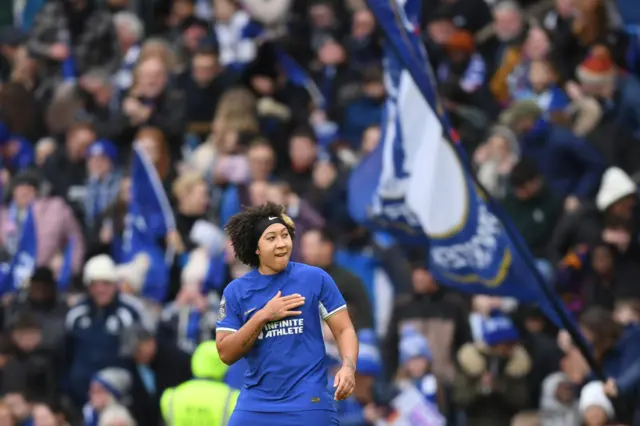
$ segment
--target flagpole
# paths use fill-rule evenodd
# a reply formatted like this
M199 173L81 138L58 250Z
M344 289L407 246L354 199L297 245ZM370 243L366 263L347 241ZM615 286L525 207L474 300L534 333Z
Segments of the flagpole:
M563 324L591 368L598 378L604 382L605 378L591 351L562 306L556 296L548 286L541 274L520 242L520 237L514 234L513 229L509 226L500 213L500 209L484 187L473 173L469 173L473 181L482 191L500 222L527 266L533 274L535 280ZM393 43L388 43L403 63L415 81L416 79L412 72L412 67ZM377 0L367 0L367 5L378 23L385 33L387 40L391 38L387 30L369 3ZM454 145L453 147L457 157L469 168L469 163L466 155L462 155L462 148ZM442 117L446 118L446 113L443 111L437 116L447 133L452 128L447 121L443 122ZM401 16L397 11L397 3L392 0L384 0L389 3L396 17ZM422 95L435 111L439 111L434 104L433 106L423 93ZM431 76L433 75L430 64L425 64ZM448 135L445 142L453 144ZM437 101L438 93L434 89L434 97ZM397 23L401 24L403 20L399 19Z

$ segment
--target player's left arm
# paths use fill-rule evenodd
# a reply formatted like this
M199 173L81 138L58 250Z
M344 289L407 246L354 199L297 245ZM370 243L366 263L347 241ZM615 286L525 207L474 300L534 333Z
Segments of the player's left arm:
M342 360L342 367L335 376L334 387L336 387L335 400L342 400L351 395L355 387L355 372L359 346L356 332L347 310L346 303L333 280L328 274L324 276L320 298L320 308L323 320L325 320L333 335L338 346Z

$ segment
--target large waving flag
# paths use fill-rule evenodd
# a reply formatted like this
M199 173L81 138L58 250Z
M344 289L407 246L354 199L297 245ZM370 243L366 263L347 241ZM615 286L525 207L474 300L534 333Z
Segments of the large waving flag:
M550 319L571 332L580 345L582 339L560 300L540 277L521 238L495 203L480 189L471 172L464 153L440 105L426 51L416 32L420 0L368 0L368 4L387 36L384 52L385 82L388 94L382 126L382 140L376 150L356 168L351 178L349 192L349 209L355 220L370 227L389 231L402 241L428 247L430 269L440 283L466 292L516 298L523 302L538 303Z
M20 234L17 246L16 251L9 263L0 266L0 293L5 294L13 292L20 289L30 278L35 268L37 253L37 234L35 224L35 220L32 207L29 207L27 211L21 227Z
M121 264L133 261L136 256L142 254L148 256L150 263L141 292L141 296L163 303L167 291L169 275L169 269L173 260L164 250L162 243L169 231L175 229L175 222L169 202L161 182L155 169L145 153L136 142L133 149L133 157L131 169L131 199L125 221L125 230L123 235Z

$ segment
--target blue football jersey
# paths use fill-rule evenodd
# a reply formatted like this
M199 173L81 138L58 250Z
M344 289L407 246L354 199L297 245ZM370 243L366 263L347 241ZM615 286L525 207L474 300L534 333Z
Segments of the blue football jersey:
M235 410L271 412L323 409L335 410L333 396L328 388L326 363L321 321L346 308L346 303L332 278L323 269L290 261L285 270L275 275L263 275L254 270L230 283L224 291L217 322L217 331L235 332L280 291L285 296L298 293L306 298L304 306L296 309L302 311L302 315L289 317L282 320L268 323L260 333L255 344L245 357L248 363L248 368L244 378L244 384Z

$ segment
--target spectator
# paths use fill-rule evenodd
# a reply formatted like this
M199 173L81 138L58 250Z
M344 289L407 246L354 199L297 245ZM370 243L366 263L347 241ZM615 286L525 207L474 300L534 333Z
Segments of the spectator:
M620 421L632 424L634 419L639 397L637 387L640 380L640 365L636 363L640 346L637 341L640 334L640 328L634 325L630 325L623 328L614 321L610 312L597 307L586 309L580 318L580 324L585 332L585 336L594 349L594 356L608 379L604 387L604 394L610 398L615 398L619 401L616 405L615 415ZM581 408L583 407L582 398L588 398L589 392L582 391L581 395ZM611 416L610 412L606 413Z
M605 394L602 382L591 382L582 389L579 405L583 423L587 426L603 426L613 419L615 415L613 406Z
M89 398L83 409L84 425L99 425L103 420L102 418L108 408L121 403L129 398L129 394L131 385L131 378L127 371L120 368L112 368L99 370L92 378L89 390Z
M28 287L18 293L14 299L7 307L5 311L5 323L11 323L20 315L29 314L38 318L42 333L42 347L60 356L64 350L64 321L68 308L67 304L58 292L52 271L46 267L39 267L32 273Z
M155 168L158 175L166 189L165 190L169 188L172 181L175 177L172 162L172 156L171 151L164 133L159 127L143 127L135 134L135 139L139 144L140 148L145 152Z
M37 15L28 44L29 51L37 56L46 68L49 77L62 74L64 78L74 78L83 73L96 68L100 68L112 74L118 67L120 53L116 33L109 13L96 8L93 3L86 0L73 1L69 0L48 2Z
M148 126L159 127L166 137L169 150L174 158L179 158L185 125L184 119L185 101L183 93L175 89L169 85L169 71L163 61L157 57L149 57L138 61L134 73L134 78L132 86L122 104L122 109L128 121L128 127L124 130L129 137L137 132L141 127Z
M499 199L504 198L507 192L508 182L507 177L516 163L519 156L519 148L516 136L511 130L505 127L499 126L491 130L490 136L487 141L476 150L474 154L474 162L478 168L477 174L480 181L491 194Z
M97 138L96 132L91 124L83 122L79 122L72 125L69 129L65 129L65 135L63 144L45 162L42 168L43 176L51 184L51 195L61 197L73 206L79 204L84 195L81 188L86 178L87 168L86 170L85 159L87 149ZM65 170L65 173L60 173L60 170Z
M135 14L126 11L122 11L113 15L113 21L117 34L122 56L122 63L119 70L115 75L115 83L118 90L122 93L126 92L131 86L133 82L133 68L140 54L141 48L141 44L144 34L144 28L143 24Z
M302 249L302 259L304 263L323 268L334 280L348 305L350 314L356 330L373 328L373 318L371 302L363 283L354 275L350 272L336 265L333 260L335 241L327 231L319 229L311 229L302 234L300 241Z
M510 176L510 182L513 189L504 201L503 206L514 222L534 256L542 261L549 258L549 242L562 211L561 200L552 193L545 183L535 164L527 159L523 159L513 169ZM553 268L550 264L546 264L543 268L545 276L550 279Z
M457 358L460 365L453 389L453 399L456 404L465 409L470 422L475 425L489 424L494 425L509 425L513 415L527 406L529 396L526 379L531 367L531 360L525 350L518 345L519 337L517 330L507 317L500 315L495 315L486 320L483 330L483 338L487 345L486 350L473 343L466 344L458 351Z
M408 386L413 386L417 388L431 405L438 406L442 409L446 409L446 403L444 389L438 383L437 378L431 373L431 363L433 358L428 341L415 329L407 325L403 330L400 342L400 365L399 374L395 381L399 387Z
M401 333L404 325L410 323L416 324L419 331L429 342L434 351L432 371L442 384L451 384L454 377L454 362L453 357L460 347L470 340L470 331L467 324L463 307L459 300L437 284L428 269L423 264L418 264L413 267L412 282L412 293L398 298L395 304L386 337L385 350L385 362L390 376L396 371L399 363L399 355L398 351Z
M255 58L257 47L254 39L258 37L261 31L259 26L255 23L247 12L241 9L235 0L216 0L214 3L214 14L216 18L214 28L215 36L219 46L221 64L237 70L241 70Z
M109 74L99 70L87 72L80 76L76 95L79 99L79 103L76 115L91 122L98 137L112 140L122 147L128 147L128 143L124 141L123 134L126 124L126 119L119 109L121 95L117 89Z
M585 94L596 97L605 105L605 109L611 112L618 122L630 129L636 139L640 137L640 101L638 97L640 93L640 84L634 75L622 74L618 71L607 48L603 46L595 46L588 57L578 66L576 73Z
M126 365L126 360L119 357L122 331L138 322L150 328L147 316L140 301L130 296L119 293L117 283L116 266L108 255L100 255L90 259L84 268L83 281L88 288L89 296L83 298L70 309L66 319L68 357L67 361L69 390L74 402L79 404L85 401L92 375L103 368Z
M197 50L192 57L190 70L180 76L179 85L185 93L187 110L186 117L189 132L203 138L211 132L211 127L210 123L224 92L227 87L232 85L234 77L225 71L220 63L217 49L212 46L205 45Z
M172 371L172 376L180 376L179 372L184 369L182 365L182 359L174 356L174 351L164 347L158 349L158 343L154 334L139 324L137 324L127 329L123 336L122 354L131 356L133 362L128 370L132 380L130 412L138 424L158 424L160 417L159 405L161 392L167 385L164 375ZM161 364L171 358L171 366ZM179 383L180 379L173 379L168 381Z
M3 381L6 393L11 393L11 389L19 390L20 386L25 386L21 395L25 398L52 398L57 387L56 360L48 349L42 346L43 338L43 332L38 317L25 313L14 318L9 328L12 350L11 357L4 367Z
M17 239L28 207L33 203L33 213L36 226L37 239L40 243L37 248L37 257L36 262L38 266L49 266L57 255L63 251L67 241L73 239L77 244L72 264L72 270L77 271L81 268L81 264L84 253L84 245L80 227L71 210L60 197L44 197L38 193L40 189L40 178L35 171L24 171L13 179L12 201L9 206L2 209L2 231L4 243L12 254L16 249Z
M85 203L85 218L84 223L89 229L93 229L96 224L96 220L116 198L120 188L120 182L121 176L118 170L115 169L117 163L118 155L117 148L111 141L105 140L98 140L88 147L87 154L87 166L88 172L87 193L84 199Z
M559 127L543 119L541 110L533 101L522 101L515 104L503 113L500 120L518 135L522 157L527 157L534 161L554 192L565 199L565 209L571 211L579 207L580 201L593 195L595 191L603 171L603 163L598 152L568 130ZM560 162L567 158L572 158L573 167L568 167L564 163L561 167Z

